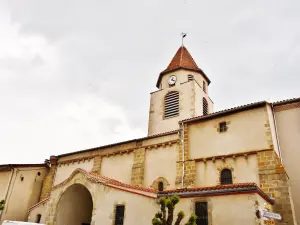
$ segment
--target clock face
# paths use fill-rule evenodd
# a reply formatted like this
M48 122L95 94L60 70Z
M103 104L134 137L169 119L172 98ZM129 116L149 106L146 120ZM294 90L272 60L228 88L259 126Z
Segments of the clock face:
M175 84L177 79L175 75L173 75L169 77L168 81L169 85L174 85Z

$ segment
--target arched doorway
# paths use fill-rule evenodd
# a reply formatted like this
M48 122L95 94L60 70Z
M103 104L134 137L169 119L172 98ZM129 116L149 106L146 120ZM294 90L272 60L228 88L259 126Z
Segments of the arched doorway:
M57 209L56 220L56 225L90 225L91 221L93 206L93 202L92 197L88 189L84 186L80 184L74 184L67 189L63 194L58 203Z

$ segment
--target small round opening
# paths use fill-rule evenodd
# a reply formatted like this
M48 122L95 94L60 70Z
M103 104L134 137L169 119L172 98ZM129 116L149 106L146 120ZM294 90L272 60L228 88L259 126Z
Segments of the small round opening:
M42 174L39 172L36 174L39 176Z

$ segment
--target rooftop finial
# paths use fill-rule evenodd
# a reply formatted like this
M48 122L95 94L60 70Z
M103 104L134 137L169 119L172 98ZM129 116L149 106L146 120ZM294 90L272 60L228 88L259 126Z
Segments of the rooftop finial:
M187 35L187 33L182 33L184 32L181 33L182 39L182 47L183 45L183 40Z

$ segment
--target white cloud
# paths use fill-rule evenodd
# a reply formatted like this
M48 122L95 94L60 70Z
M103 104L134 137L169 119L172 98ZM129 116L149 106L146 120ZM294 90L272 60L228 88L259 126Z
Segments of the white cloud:
M186 45L197 63L206 73L212 82L209 88L209 94L215 104L215 110L265 99L277 100L299 96L299 87L300 33L298 27L300 6L299 1L280 1L268 0L264 1L258 0L243 2L236 0L222 1L162 0L144 1L108 1L54 0L50 1L30 0L0 0L0 149L7 155L0 158L0 163L29 162L39 162L50 155L83 149L146 135L149 105L149 93L155 90L155 83L159 73L167 66L180 44L180 32L187 32Z
M41 162L52 154L58 154L88 148L141 136L143 132L138 128L133 128L129 125L128 120L122 108L104 100L99 94L91 89L74 95L68 94L68 86L65 81L64 69L60 62L64 60L61 58L60 49L53 45L42 35L32 34L23 35L20 31L20 25L11 22L8 11L1 10L0 17L0 41L0 97L1 101L0 134L1 138L0 148L4 155L0 159L0 163L10 163Z

